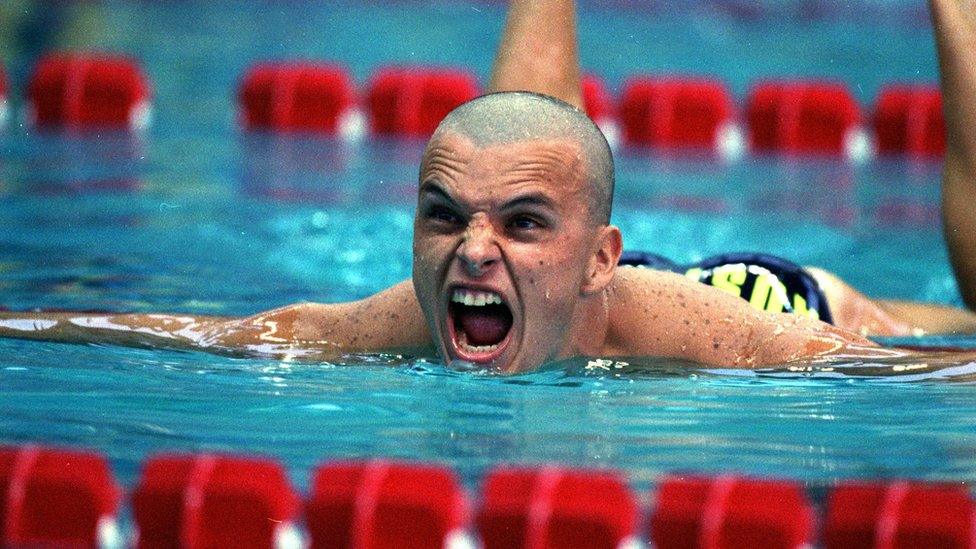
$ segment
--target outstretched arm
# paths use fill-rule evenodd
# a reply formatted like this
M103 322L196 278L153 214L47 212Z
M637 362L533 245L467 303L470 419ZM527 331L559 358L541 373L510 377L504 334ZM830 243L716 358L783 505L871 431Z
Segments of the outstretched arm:
M383 352L428 353L432 349L429 335L411 283L407 281L361 301L337 304L301 304L284 307L245 318L205 317L188 315L154 314L25 313L0 312L0 337L7 337L81 343L105 343L130 346L145 346L203 350L217 353L259 355L290 358L327 359L355 352Z
M575 18L574 0L512 0L501 41L496 56L488 91L532 91L552 96L583 109Z
M976 7L971 0L929 0L939 57L946 129L947 146L943 176L943 224L951 260L964 301L970 309L976 308L976 209L973 205L976 193L976 88Z

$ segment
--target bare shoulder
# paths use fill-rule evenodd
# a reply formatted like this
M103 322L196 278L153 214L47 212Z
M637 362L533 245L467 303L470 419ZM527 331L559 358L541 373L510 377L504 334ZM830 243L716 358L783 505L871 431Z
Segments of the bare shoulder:
M740 298L676 274L646 269L623 267L618 270L610 291L610 328L607 339L607 354L673 357L705 364L747 367L788 362L840 353L856 352L875 347L872 343L854 334L806 317L783 313L769 313L756 310Z
M625 355L647 355L683 358L705 363L725 363L731 360L730 349L742 348L747 342L731 340L736 332L727 327L742 320L740 299L675 273L630 267L622 267L617 270L610 292L610 333L608 337L615 352Z

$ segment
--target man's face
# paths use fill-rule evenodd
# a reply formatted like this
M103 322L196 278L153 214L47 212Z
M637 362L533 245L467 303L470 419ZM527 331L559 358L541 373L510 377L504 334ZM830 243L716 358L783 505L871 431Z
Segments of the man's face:
M447 362L463 361L505 372L525 371L571 353L570 328L598 231L593 225L589 211L589 185L584 179L580 147L567 140L539 140L478 147L466 138L454 134L438 137L429 149L422 166L417 210L415 214L413 283L436 345Z

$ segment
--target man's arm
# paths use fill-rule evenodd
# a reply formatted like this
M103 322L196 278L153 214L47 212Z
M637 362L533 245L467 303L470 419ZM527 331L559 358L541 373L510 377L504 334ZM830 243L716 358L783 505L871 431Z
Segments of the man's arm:
M579 108L583 108L577 45L574 0L512 0L502 37L496 56L488 91L531 91L556 97Z
M230 354L255 354L279 357L326 359L356 352L390 352L423 353L432 352L429 334L411 283L407 281L360 301L336 304L296 304L244 318L206 317L189 315L155 314L26 313L0 312L0 336L54 341L193 349Z
M929 0L938 51L946 128L947 147L943 176L943 224L951 260L964 301L970 309L976 308L976 208L972 205L976 194L976 91L976 8L971 0Z

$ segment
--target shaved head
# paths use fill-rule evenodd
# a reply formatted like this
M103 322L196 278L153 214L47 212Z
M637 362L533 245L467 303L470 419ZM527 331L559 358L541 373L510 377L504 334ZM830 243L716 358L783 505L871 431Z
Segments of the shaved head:
M588 209L594 221L604 225L609 223L614 183L614 171L611 151L604 135L584 112L563 101L541 94L520 91L493 93L476 98L453 110L439 125L428 144L424 156L441 137L451 134L464 136L478 147L546 139L563 139L578 145L582 155L583 176L590 186Z

